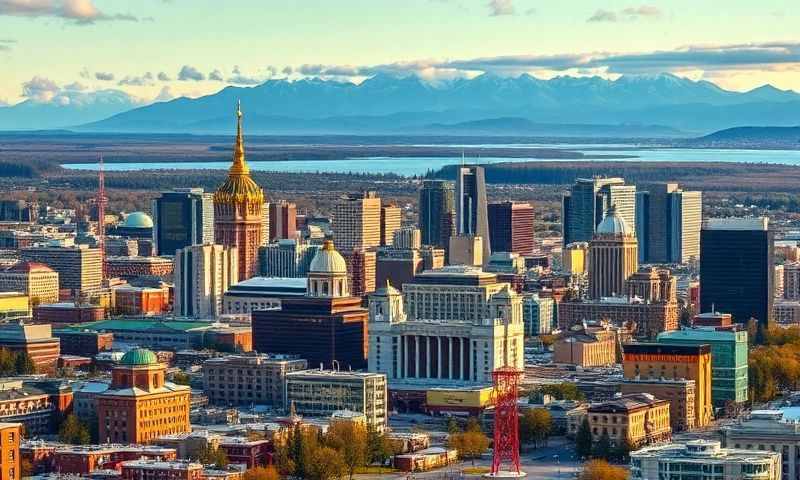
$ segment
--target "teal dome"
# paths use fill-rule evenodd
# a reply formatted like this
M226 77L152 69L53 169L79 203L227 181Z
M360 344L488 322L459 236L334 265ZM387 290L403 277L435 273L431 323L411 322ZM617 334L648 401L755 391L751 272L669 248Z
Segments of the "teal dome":
M159 363L157 356L151 351L147 349L137 348L126 353L120 361L120 365L136 366L156 364Z
M127 216L124 223L124 227L129 228L153 228L153 221L150 216L143 212L133 212Z

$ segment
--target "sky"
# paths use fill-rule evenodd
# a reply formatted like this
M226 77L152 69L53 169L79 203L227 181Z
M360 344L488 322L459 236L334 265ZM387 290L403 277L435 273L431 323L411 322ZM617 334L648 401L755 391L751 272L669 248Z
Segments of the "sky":
M678 0L641 2L609 0L51 0L0 0L0 105L25 101L64 102L106 91L123 91L141 104L183 96L195 97L218 91L228 85L255 85L273 77L295 79L311 76L358 82L375 73L416 74L433 82L459 76L475 76L485 72L508 75L527 73L546 79L559 75L597 75L613 79L624 74L672 73L697 80L706 79L728 89L744 91L766 84L800 91L800 0Z

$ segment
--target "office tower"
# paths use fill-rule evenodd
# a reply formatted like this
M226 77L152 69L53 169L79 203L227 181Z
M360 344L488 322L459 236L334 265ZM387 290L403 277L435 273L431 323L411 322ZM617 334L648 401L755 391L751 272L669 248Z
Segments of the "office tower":
M637 191L635 198L635 216L636 222L635 227L638 244L638 254L639 263L647 263L649 256L649 238L650 216L650 192L646 191Z
M236 247L228 247L221 245L210 244L192 246L177 250L174 259L174 310L177 315L200 318L214 318L222 313L223 295L231 285L237 283L238 277L239 258Z
M589 286L591 298L596 299L618 295L622 295L625 290L627 280L638 269L638 250L635 233L629 223L622 216L617 213L616 208L612 206L606 216L598 226L592 240L589 244Z
M338 248L345 253L357 249L367 249L381 245L381 200L374 191L369 191L358 194L350 194L339 199L334 206L333 223L334 237Z
M414 227L403 227L395 232L393 242L393 247L403 249L419 249L422 245L420 230Z
M562 251L562 272L574 275L581 275L587 272L588 264L588 254L589 244L586 242L574 242L565 246Z
M452 236L449 241L449 253L448 264L453 265L462 265L479 266L484 264L484 255L485 249L483 245L484 240L481 236L461 235L456 236Z
M800 300L800 263L796 262L784 264L784 298L791 300Z
M153 220L153 240L155 252L160 255L172 256L176 250L192 245L210 243L214 243L214 217L213 194L204 192L202 188L186 188L163 192L160 197L154 200L152 204Z
M234 248L238 259L237 277L233 282L245 280L255 275L258 269L258 249L264 242L264 224L266 215L264 211L265 197L263 190L250 178L250 170L245 160L244 145L242 129L242 113L240 108L237 108L237 134L234 148L233 161L226 180L214 194L213 200L214 204L215 243Z
M697 345L662 343L635 343L623 345L623 373L625 379L639 380L658 379L689 379L695 381L695 428L703 427L709 424L713 416L712 401L712 371L711 348L708 344Z
M59 301L59 274L45 264L32 262L20 262L0 272L0 292L21 292L28 296L32 305L55 303Z
M283 239L259 249L259 255L260 275L267 277L284 277L295 278L307 276L309 266L321 246L309 244L299 239Z
M700 277L701 312L721 311L732 314L734 322L745 324L753 317L766 327L771 320L774 294L774 279L773 232L769 230L768 217L754 218L715 218L706 220L701 232Z
M296 236L296 204L282 200L279 202L271 203L268 208L269 214L269 233L268 238L270 242L286 239L294 239Z
M562 200L563 244L566 245L573 242L586 242L591 240L596 229L605 216L610 206L615 205L618 213L631 227L636 226L636 187L632 185L626 185L623 178L604 178L596 177L591 179L579 178Z
M255 311L251 313L254 350L261 352L297 355L307 360L310 366L325 365L329 367L336 361L343 370L349 368L357 369L366 367L368 311L361 307L362 298L351 295L348 280L347 264L343 256L335 250L332 242L326 241L313 260L309 269L307 289L305 296L294 296L281 298L281 309Z
M385 246L389 246L393 245L394 239L394 234L401 228L402 220L402 212L401 208L393 205L385 205L381 207L380 234L380 245Z
M488 260L491 251L490 236L487 208L487 200L484 171L483 167L477 166L461 166L457 168L456 187L456 234L460 236L482 237L483 260Z
M522 370L524 359L524 332L521 296L514 292L507 283L498 281L496 275L484 272L477 268L462 266L449 266L439 270L422 272L413 282L404 284L402 294L392 286L385 286L369 297L369 371L385 373L389 379L410 382L445 384L491 384L493 370L506 365Z
M37 221L39 212L39 207L37 203L33 202L29 202L22 200L2 200L0 203L0 221L9 222L15 222L34 223Z
M63 290L71 290L74 295L81 293L93 293L100 289L102 281L102 258L99 248L89 248L86 244L72 247L30 247L21 249L20 254L22 261L26 261L44 264L59 273L59 288Z
M350 290L353 296L363 296L376 290L376 285L377 253L373 250L356 249L348 252L342 253L347 265Z
M637 235L641 227L646 238L645 261L652 263L685 263L699 256L699 241L702 212L702 193L698 191L684 191L675 183L663 183L649 186L646 219L637 218Z
M160 362L153 351L139 348L127 352L113 369L111 386L96 397L97 409L98 435L103 443L141 444L150 442L164 435L177 434L191 431L189 420L190 396L190 387L165 381L166 365Z
M488 221L490 228L490 243L492 252L512 252L524 256L532 255L534 250L534 208L528 203L507 201L498 203L489 203L488 208Z
M554 327L555 309L555 303L552 297L541 297L536 293L524 295L523 310L523 320L526 336L548 335L552 332Z
M658 343L690 345L709 345L711 349L712 364L711 369L712 385L711 389L712 401L716 408L725 409L731 404L740 405L748 402L748 334L746 330L740 330L729 328L711 327L697 327L662 333L657 336Z
M455 226L454 219L455 213L454 192L453 183L441 180L425 180L419 194L419 224L423 244L447 249L449 245L449 238L455 234Z

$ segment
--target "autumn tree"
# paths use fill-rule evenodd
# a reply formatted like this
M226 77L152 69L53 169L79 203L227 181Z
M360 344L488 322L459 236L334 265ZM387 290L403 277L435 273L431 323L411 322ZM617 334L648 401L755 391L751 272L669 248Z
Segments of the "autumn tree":
M214 448L210 445L206 445L199 453L197 458L198 462L204 465L213 465L218 468L223 468L228 465L228 459L225 451L219 448Z
M368 455L368 464L377 463L384 466L391 457L399 453L398 445L394 442L384 433L380 432L373 426L369 426L367 431L368 441L367 441L369 450Z
M186 386L190 385L190 380L191 380L189 375L183 372L177 372L172 375L172 382L179 385L186 385Z
M347 474L348 468L339 453L335 449L328 447L319 447L314 450L308 462L305 478L309 480L336 480L344 478Z
M536 448L541 444L545 445L552 429L552 418L548 410L541 408L535 408L525 412L520 419L520 439L525 443L533 443Z
M70 444L81 445L89 444L91 440L90 433L88 427L79 420L74 414L69 414L62 423L59 429L59 438L61 442Z
M339 421L331 424L325 439L325 443L339 453L341 459L347 467L348 478L352 479L356 469L367 464L369 451L368 444L368 435L366 427L362 424L358 422L344 421Z
M605 460L599 459L595 460L592 460L586 463L583 469L578 476L578 480L628 480L629 476L629 472L624 468L611 465Z
M278 471L274 466L271 465L266 467L255 467L246 471L243 476L242 480L280 480L280 475Z
M488 437L482 432L478 431L466 431L462 433L452 434L448 437L448 446L458 451L460 457L463 458L473 459L478 458L488 450L490 442Z

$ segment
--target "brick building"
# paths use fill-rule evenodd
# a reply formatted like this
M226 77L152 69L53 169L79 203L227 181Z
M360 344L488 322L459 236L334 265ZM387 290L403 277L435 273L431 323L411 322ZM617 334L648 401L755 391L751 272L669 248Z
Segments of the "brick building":
M33 322L37 324L51 324L55 326L66 325L99 321L105 318L106 310L104 307L95 305L78 304L71 302L63 302L61 303L43 304L33 307Z
M109 351L112 349L114 336L112 332L100 332L92 330L74 330L58 329L53 331L53 336L60 340L61 354L69 355L93 356L103 351Z
M20 322L0 324L0 346L16 352L26 352L36 365L37 369L43 372L54 371L60 352L60 342L58 338L53 337L50 324L36 325L31 325Z
M162 257L126 256L108 256L106 261L108 277L113 278L117 277L126 280L130 280L142 276L155 276L164 278L168 278L172 276L174 269L173 262L170 258Z
M125 286L114 289L114 306L116 314L129 315L155 315L163 313L169 309L169 292L168 288L156 288L128 286Z
M50 303L57 302L59 298L59 274L48 266L41 263L31 262L21 262L0 272L0 291L10 291L23 292L30 298L32 303Z

